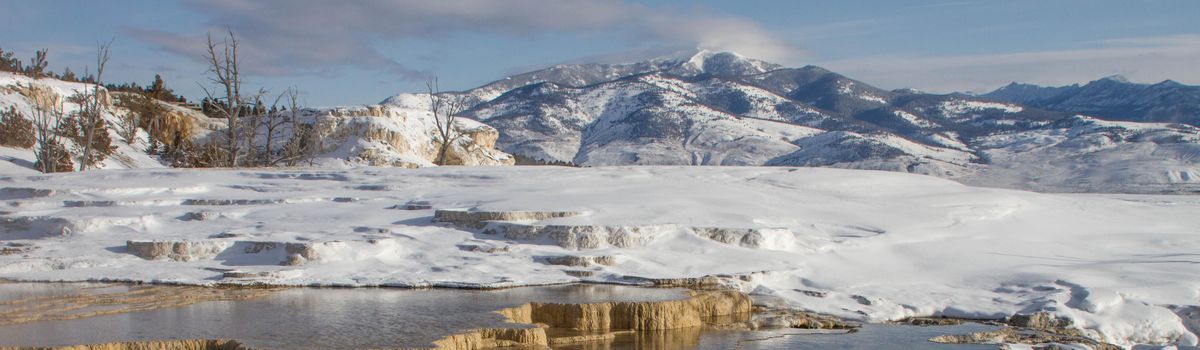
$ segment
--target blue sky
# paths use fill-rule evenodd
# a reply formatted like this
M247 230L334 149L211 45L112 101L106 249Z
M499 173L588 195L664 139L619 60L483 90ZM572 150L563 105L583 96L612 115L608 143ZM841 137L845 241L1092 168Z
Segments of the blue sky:
M1200 0L976 0L752 1L481 0L425 1L214 0L210 1L0 1L0 48L28 58L36 48L50 48L51 68L58 72L66 65L79 72L94 59L95 42L115 39L107 81L147 81L160 72L172 87L190 97L200 97L205 68L199 59L205 33L231 27L243 41L243 58L251 85L277 91L293 85L305 91L309 105L374 103L397 92L422 90L424 75L437 74L446 89L470 88L518 72L560 63L590 61L621 62L693 47L731 51L791 66L819 65L884 88L910 87L933 92L984 91L1015 81L1055 85L1083 82L1118 73L1138 82L1156 82L1166 79L1200 85Z

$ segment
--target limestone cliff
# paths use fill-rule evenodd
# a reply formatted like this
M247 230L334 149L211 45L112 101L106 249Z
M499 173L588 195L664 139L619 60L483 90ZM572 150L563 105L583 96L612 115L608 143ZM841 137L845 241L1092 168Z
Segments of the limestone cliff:
M382 166L415 167L434 165L441 142L437 135L436 124L431 114L426 110L375 105L359 107L346 107L306 110L304 120L314 126L318 139L319 158L344 161L348 163ZM462 135L453 141L447 155L447 165L513 165L516 159L494 148L499 134L494 128L468 119L457 119L454 125L457 134Z
M496 311L513 323L532 324L534 328L507 328L481 329L452 335L435 342L432 349L447 350L474 350L505 346L513 346L543 348L552 344L598 341L611 339L614 334L632 331L658 331L684 329L698 330L710 320L721 317L740 316L748 317L752 311L750 298L745 294L734 291L694 291L687 299L640 302L604 302L577 304L555 303L530 303Z

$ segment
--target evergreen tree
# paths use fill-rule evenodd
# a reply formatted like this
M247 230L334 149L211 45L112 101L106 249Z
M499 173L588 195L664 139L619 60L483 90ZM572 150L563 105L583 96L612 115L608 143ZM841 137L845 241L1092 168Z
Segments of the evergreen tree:
M166 90L165 84L160 75L156 74L152 83L147 92L149 93L151 97L161 100L165 99L169 96L173 94L167 89Z
M14 57L14 52L7 52L0 48L0 71L13 72L23 72L22 64L20 60Z
M35 57L30 59L30 66L26 70L28 75L36 79L43 77L46 72L46 69L48 65L47 56L48 49L37 50Z
M63 72L61 76L61 79L67 81L78 82L78 79L73 71L68 67L66 67Z

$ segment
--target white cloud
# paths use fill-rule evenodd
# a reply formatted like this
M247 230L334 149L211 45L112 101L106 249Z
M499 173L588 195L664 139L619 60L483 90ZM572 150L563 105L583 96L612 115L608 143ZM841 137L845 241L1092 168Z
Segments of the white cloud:
M911 87L932 92L972 91L984 92L1014 81L1051 85L1064 85L1089 81L1103 76L1121 74L1136 82L1157 82L1170 79L1186 83L1200 83L1200 70L1195 69L1196 62L1200 62L1200 35L1165 36L1115 39L1089 42L1087 48L980 55L934 56L908 56L886 55L822 62L818 64L873 84L888 88Z
M654 8L612 0L468 0L446 1L396 0L325 1L321 0L217 0L191 3L193 9L211 16L207 26L192 33L182 34L130 28L129 33L164 50L198 60L203 55L203 31L221 33L227 25L242 38L247 69L257 74L278 75L309 72L324 72L343 67L381 69L412 77L421 76L421 72L402 65L395 60L381 54L376 46L408 40L433 40L460 33L497 34L516 37L534 37L548 33L609 33L624 34L631 44L647 45L694 46L711 49L730 50L765 59L782 59L799 51L751 20L692 9L672 9Z

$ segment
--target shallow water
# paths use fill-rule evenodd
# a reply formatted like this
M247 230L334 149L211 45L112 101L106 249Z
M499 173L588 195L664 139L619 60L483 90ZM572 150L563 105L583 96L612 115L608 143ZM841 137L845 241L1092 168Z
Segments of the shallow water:
M994 327L975 324L968 324L953 326L920 326L868 324L855 333L790 329L757 331L727 331L694 329L624 334L608 342L597 344L579 344L555 347L556 350L625 350L648 349L712 350L741 349L745 350L766 349L818 349L885 350L927 349L944 350L982 349L997 350L997 345L965 345L932 343L927 340L938 335L967 333L994 330Z
M206 302L180 307L68 320L44 321L0 327L0 345L48 346L138 340L204 338L236 339L252 347L283 348L368 348L424 346L446 335L480 327L523 326L504 323L504 318L492 311L533 301L576 303L610 301L644 301L677 299L685 296L680 289L652 289L607 285L571 285L565 286L529 287L490 291L440 289L425 290L383 289L378 288L334 289L301 288L289 289L251 300ZM0 284L0 301L34 296L65 295L86 286L82 284L15 284ZM126 289L130 286L114 286L107 288Z
M432 341L453 333L481 327L523 327L504 323L502 317L492 311L533 301L574 303L612 301L649 301L681 298L685 295L680 289L657 289L604 285L571 285L567 286L529 287L492 291L378 289L374 288L342 289L297 288L280 291L256 299L237 301L210 301L186 306L68 320L41 321L0 327L0 346L49 346L139 340L202 338L236 339L252 347L329 349L427 346ZM987 330L986 326L920 327L885 325L867 325L859 332L851 334L822 334L793 330L748 332L740 331L702 331L698 329L623 334L607 342L555 347L561 349L804 349L921 349L996 349L992 346L937 345L926 341L937 335ZM91 287L106 292L125 291L135 287L119 285L0 283L0 303L21 298L70 295Z

